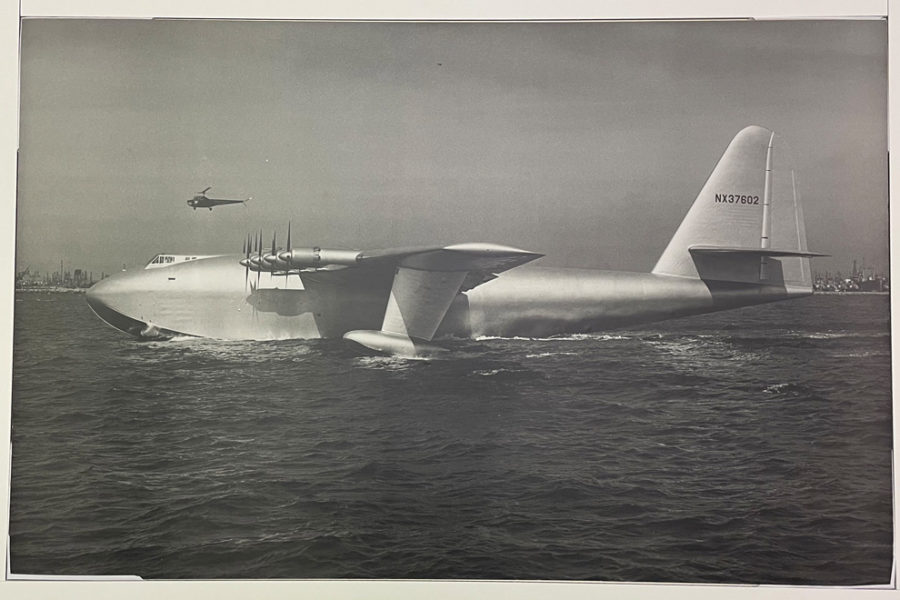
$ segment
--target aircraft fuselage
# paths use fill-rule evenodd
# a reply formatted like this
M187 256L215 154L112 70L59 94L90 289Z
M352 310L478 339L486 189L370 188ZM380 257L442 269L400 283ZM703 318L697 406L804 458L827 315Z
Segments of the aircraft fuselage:
M287 277L264 273L247 275L237 255L205 258L161 268L121 272L95 285L87 294L88 303L97 315L112 326L136 335L163 332L221 339L256 340L339 338L347 331L381 329L392 280L390 274L373 271L369 278L349 277L335 285L334 273L327 274L331 281L324 285L315 271ZM482 336L531 337L590 332L808 295L809 288L782 284L769 286L708 282L697 279L645 273L555 268L519 267L455 297L438 330L437 336L477 337Z
M210 210L216 206L231 204L243 204L245 200L232 200L208 198L203 196L197 196L192 199L187 201L187 204L196 210L198 208L207 208Z

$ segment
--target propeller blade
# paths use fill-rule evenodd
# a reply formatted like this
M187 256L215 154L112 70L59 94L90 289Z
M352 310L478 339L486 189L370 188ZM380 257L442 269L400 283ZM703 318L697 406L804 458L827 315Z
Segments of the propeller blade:
M277 257L276 250L276 232L273 228L273 237L272 241L271 254ZM273 275L273 271L269 271L270 273L270 280L272 279Z
M258 248L258 255L261 266L262 262L262 231L260 228L259 234L257 238L258 242L257 244ZM260 277L261 270L257 270L257 289L259 289L259 285Z
M291 223L289 219L287 233L286 248L287 252L291 252ZM288 268L286 272L285 281L285 287L288 287L290 280L290 263L287 264Z
M249 233L244 243L245 265L245 292L246 294L248 284L249 272L249 266L250 248L251 244L250 234Z

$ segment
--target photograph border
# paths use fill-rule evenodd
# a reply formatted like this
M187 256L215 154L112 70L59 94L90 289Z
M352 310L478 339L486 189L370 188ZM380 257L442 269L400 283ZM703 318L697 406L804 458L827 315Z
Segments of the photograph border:
M101 18L143 18L390 21L558 21L706 19L836 19L891 17L899 0L756 1L717 2L692 0L672 5L656 0L605 2L601 4L587 1L462 3L449 0L365 3L358 0L295 2L284 0L259 0L255 2L195 0L132 0L127 2L110 0L9 0L3 3L0 37L5 46L2 83L3 106L16 108L4 111L0 128L0 189L5 200L0 205L3 215L1 277L11 284L0 293L0 311L3 315L0 356L3 366L0 429L8 435L0 463L5 484L0 494L4 512L0 529L5 560L0 598L67 597L79 598L116 597L154 598L162 594L182 598L212 595L222 598L244 598L250 595L282 596L393 598L433 598L486 597L545 598L551 595L566 598L593 598L605 593L620 598L642 598L664 594L679 598L732 597L805 598L812 592L847 598L877 588L896 594L896 563L897 557L896 494L894 498L893 561L890 585L853 588L799 586L542 581L312 580L248 580L114 582L98 577L41 577L42 581L21 581L9 572L9 492L11 465L12 340L15 266L16 180L18 135L18 91L20 17ZM897 116L898 24L888 18L888 78L889 84L888 143L891 150L900 132ZM897 344L894 320L891 324L892 380L892 440L897 446ZM898 245L892 243L890 253L892 278L900 261ZM894 211L889 211L892 238L898 223ZM897 175L891 161L889 187L893 190ZM892 294L891 312L900 306Z

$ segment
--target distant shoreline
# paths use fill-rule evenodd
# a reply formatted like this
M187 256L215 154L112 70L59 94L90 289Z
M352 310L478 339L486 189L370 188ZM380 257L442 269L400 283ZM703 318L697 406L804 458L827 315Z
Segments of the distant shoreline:
M48 286L46 287L38 287L18 288L14 290L17 292L48 292L71 293L84 293L90 288L66 288L60 287Z
M858 291L814 291L812 295L886 295L884 296L891 295L889 291L872 292Z
M86 293L89 288L68 288L48 286L49 287L40 287L18 288L14 290L17 292L48 292L71 293ZM874 292L852 291L814 291L812 295L890 295L890 291Z

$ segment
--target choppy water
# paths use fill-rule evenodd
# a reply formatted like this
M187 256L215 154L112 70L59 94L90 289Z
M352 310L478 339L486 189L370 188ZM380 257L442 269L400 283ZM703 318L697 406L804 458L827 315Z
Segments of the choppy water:
M415 361L369 356L345 341L225 343L188 338L140 343L105 326L91 314L80 294L24 293L16 297L11 510L11 561L13 573L136 574L149 578L401 578L564 579L848 585L888 582L891 564L891 415L887 296L822 296L599 335L540 339L490 339L449 342L455 351L447 360Z

